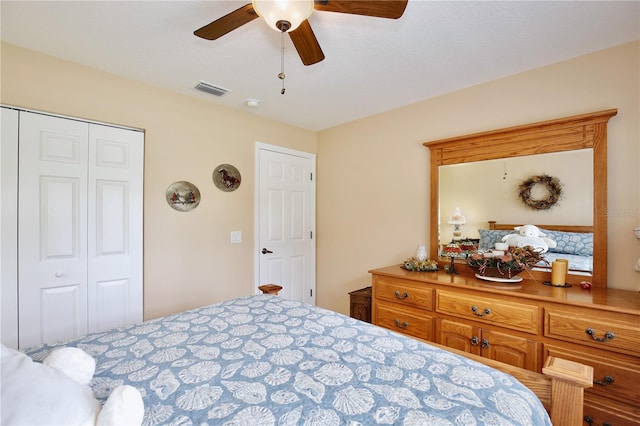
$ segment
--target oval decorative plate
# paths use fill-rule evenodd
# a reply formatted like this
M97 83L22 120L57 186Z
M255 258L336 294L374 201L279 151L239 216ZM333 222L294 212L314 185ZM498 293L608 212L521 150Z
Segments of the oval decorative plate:
M187 181L178 181L171 184L166 191L166 199L168 204L175 210L183 212L192 210L198 206L201 198L199 189L193 184Z
M214 183L217 188L221 190L226 192L230 192L236 190L240 186L241 180L241 175L237 168L232 165L228 164L223 164L216 167L213 172L212 177Z

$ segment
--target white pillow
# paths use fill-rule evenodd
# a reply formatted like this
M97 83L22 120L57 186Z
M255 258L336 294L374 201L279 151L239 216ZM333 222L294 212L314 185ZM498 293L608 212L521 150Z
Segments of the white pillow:
M33 362L31 358L22 353L2 345L1 360L1 425L94 425L101 405L93 396L89 387L79 384L59 370L37 362Z

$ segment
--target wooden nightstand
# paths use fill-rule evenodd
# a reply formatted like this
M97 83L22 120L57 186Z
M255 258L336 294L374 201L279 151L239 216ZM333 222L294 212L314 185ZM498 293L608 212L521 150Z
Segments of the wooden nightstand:
M350 316L353 318L370 323L371 323L371 308L372 286L358 290L349 293L350 297Z

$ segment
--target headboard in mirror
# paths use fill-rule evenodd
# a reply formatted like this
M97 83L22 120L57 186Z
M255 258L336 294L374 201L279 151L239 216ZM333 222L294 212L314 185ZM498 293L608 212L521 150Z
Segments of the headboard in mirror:
M593 207L592 224L579 223L580 226L593 226L593 276L591 280L593 286L605 288L607 284L607 124L610 118L618 114L616 109L602 111L468 135L426 142L424 144L430 151L430 237L429 252L431 257L436 257L439 252L440 218L447 218L452 212L440 210L440 166L543 154L581 150L592 150L593 198L590 203ZM570 273L567 282L577 282L584 279L584 275L574 275ZM510 218L499 221L517 224L524 224L517 218ZM498 218L487 217L481 219L485 223ZM541 218L539 222L546 223L554 223ZM473 182L480 190L482 183ZM518 196L514 187L513 197ZM534 221L529 218L526 223L530 223Z

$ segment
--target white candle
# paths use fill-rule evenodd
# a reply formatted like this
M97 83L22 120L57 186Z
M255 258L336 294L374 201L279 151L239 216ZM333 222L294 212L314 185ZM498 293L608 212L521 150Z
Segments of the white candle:
M489 258L493 257L493 253L491 252L484 252L483 255L485 258Z
M495 245L495 249L498 250L504 251L508 250L508 244L506 243L500 242L496 242Z
M502 250L493 250L493 257L503 256L506 253Z

